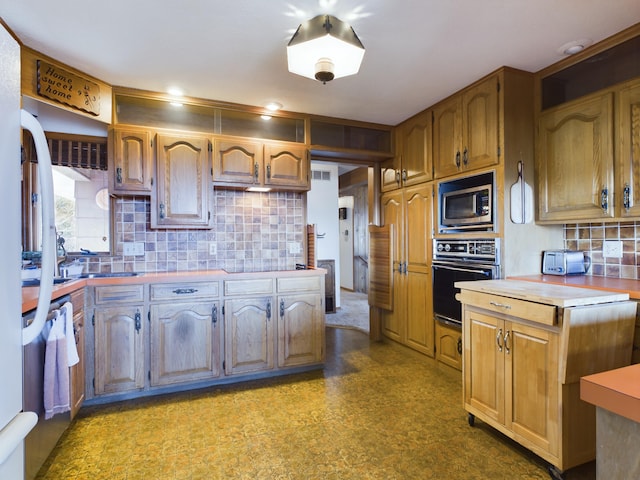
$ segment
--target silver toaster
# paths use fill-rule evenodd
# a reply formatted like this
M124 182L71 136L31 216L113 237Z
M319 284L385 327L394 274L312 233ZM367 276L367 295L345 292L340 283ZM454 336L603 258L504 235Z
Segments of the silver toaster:
M590 258L581 251L559 250L543 251L542 264L542 273L556 275L574 275L585 274L588 270L591 264Z

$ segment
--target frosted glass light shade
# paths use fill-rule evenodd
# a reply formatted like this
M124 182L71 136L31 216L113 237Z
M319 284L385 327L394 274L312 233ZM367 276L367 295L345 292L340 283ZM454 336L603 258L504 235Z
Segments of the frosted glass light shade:
M300 25L287 46L288 68L290 72L312 79L317 79L324 82L358 73L365 51L364 47L351 26L335 17L328 15L319 15Z

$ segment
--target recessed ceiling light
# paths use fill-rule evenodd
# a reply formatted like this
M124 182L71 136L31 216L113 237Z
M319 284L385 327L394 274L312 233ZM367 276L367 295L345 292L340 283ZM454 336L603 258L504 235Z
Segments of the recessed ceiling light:
M575 40L567 43L558 48L557 52L564 55L573 55L583 50L588 46L591 45L592 41L588 39L578 39L580 40Z
M261 119L266 121L271 120L272 117L269 115L261 115Z
M168 94L174 96L180 97L184 95L184 92L180 89L176 87L172 87L167 90L167 92Z
M276 102L270 102L265 105L265 108L270 111L275 111L279 110L284 106L280 103Z

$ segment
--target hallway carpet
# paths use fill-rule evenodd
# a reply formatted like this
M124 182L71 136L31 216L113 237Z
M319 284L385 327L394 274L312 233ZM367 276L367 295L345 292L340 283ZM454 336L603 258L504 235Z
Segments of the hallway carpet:
M343 328L353 328L369 333L369 315L368 294L342 289L340 291L340 307L336 309L336 313L327 313L325 322L327 326L331 326Z
M476 480L550 479L542 461L479 421L471 428L461 405L461 382L459 373L441 369L430 359L392 343L371 343L366 334L352 329L327 328L327 360L324 370L272 379L100 406L84 407L39 473L40 480L83 480L310 479L401 479ZM567 480L596 478L594 464L565 473Z

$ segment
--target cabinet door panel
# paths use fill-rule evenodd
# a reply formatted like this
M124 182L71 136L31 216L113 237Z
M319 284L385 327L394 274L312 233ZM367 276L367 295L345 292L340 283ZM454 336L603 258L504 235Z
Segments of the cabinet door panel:
M622 166L621 182L622 194L622 200L618 202L621 217L640 217L640 83L635 83L621 91L619 98L618 117L621 144L619 150L618 165Z
M493 77L466 91L463 96L462 103L462 124L464 125L462 145L462 156L463 168L480 168L493 165L498 163L498 148L499 144L498 133L498 123L499 109L497 79Z
M220 371L219 350L220 336L217 315L217 303L204 303L203 304L153 305L151 309L151 385L165 385L185 381L192 381L219 376Z
M214 157L213 161L214 177L214 183L224 182L222 183L243 184L247 185L263 182L261 176L263 173L260 168L263 162L263 148L262 144L255 142L240 141L235 140L216 140L214 146Z
M209 143L208 139L201 137L168 136L158 135L157 144L157 184L152 196L151 220L152 228L165 227L177 227L188 226L196 228L210 228L211 218L209 204L210 192L210 181Z
M112 139L112 150L109 156L111 165L109 178L110 192L118 194L149 194L151 190L152 162L150 132L144 130L116 128L110 132Z
M406 342L408 346L431 357L434 357L434 332L433 307L431 286L432 282L432 278L430 273L422 273L409 271L405 276L406 290L405 288L406 308Z
M507 411L505 417L505 425L515 433L553 454L557 454L558 422L557 335L543 330L507 322L508 337L505 341L506 372L505 393L507 400Z
M317 294L296 295L282 296L278 298L278 367L311 364L320 362L322 358L322 347L323 329L321 296Z
M294 145L278 145L266 144L265 149L264 184L270 186L276 186L280 187L284 186L292 188L298 187L303 190L307 190L310 188L309 169L309 160L306 148Z
M401 172L402 181L404 186L409 186L425 182L432 179L432 111L426 111L408 122L402 127L403 137L402 142L403 150Z
M495 318L478 312L468 307L465 310L463 325L465 334L464 357L465 366L464 379L464 401L496 421L503 423L505 410L504 381L504 355L497 343L503 343L503 336L505 332L503 322Z
M404 194L406 210L406 223L407 227L404 233L406 237L406 259L408 271L425 273L429 273L431 269L431 253L432 245L431 238L432 226L433 190L431 185L422 185L422 186L407 188Z
M435 178L440 178L452 175L458 172L461 166L460 132L461 128L461 99L458 96L446 101L434 108L433 140L434 148L433 152L434 172Z
M272 296L259 298L225 300L225 374L233 374L272 369L274 365L273 309Z
M608 218L614 215L613 201L614 197L612 132L613 124L613 102L611 92L554 109L541 115L539 128L538 147L539 182L540 207L539 216L541 220L570 220ZM601 206L601 196L603 189L607 189L609 208L605 211Z
M144 387L144 355L143 351L144 323L142 319L143 306L128 306L124 307L102 308L95 310L95 394L122 392Z
M458 370L462 370L462 364L461 349L462 343L460 330L456 328L450 327L437 321L435 325L436 357L437 360Z

